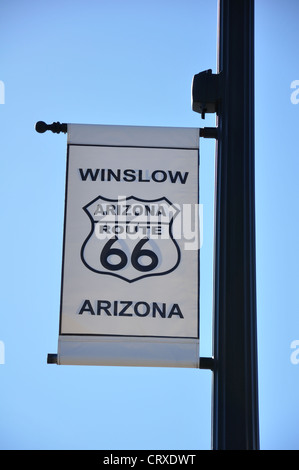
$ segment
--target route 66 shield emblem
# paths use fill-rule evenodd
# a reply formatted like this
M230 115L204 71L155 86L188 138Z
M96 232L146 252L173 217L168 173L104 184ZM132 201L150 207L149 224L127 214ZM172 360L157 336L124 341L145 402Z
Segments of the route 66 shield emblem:
M109 199L99 196L83 207L83 209L91 221L91 229L81 248L81 258L84 266L95 273L114 276L130 283L151 276L162 276L175 270L180 263L181 256L179 246L173 235L172 227L174 219L180 211L165 197L153 200L143 200L134 196Z

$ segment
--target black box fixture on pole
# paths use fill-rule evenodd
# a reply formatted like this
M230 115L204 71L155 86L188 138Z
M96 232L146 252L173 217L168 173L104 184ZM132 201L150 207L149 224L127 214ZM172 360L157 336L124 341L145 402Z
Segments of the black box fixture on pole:
M259 450L258 374L257 355L256 287L255 221L255 197L254 78L254 0L218 0L218 69L215 75L208 71L194 76L192 90L192 109L204 116L208 111L217 113L216 169L215 206L214 277L213 362L212 444L214 450Z

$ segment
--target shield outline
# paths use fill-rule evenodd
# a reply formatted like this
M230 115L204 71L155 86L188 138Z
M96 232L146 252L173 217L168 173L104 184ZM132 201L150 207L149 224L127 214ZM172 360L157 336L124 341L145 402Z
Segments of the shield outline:
M177 260L174 266L166 271L158 273L154 273L144 274L136 278L132 279L128 279L121 275L114 272L101 271L94 268L88 264L84 258L84 250L89 240L92 236L94 232L95 225L92 216L88 210L88 207L95 203L96 201L101 200L109 202L116 203L120 201L133 199L138 202L147 203L156 203L162 201L166 201L172 207L172 203L164 196L163 197L151 200L146 200L133 196L125 197L122 199L114 199L106 198L100 195L94 199L90 202L84 206L82 208L88 216L90 220L91 224L91 230L87 237L83 243L80 252L81 260L85 267L90 270L98 274L110 275L121 279L129 283L132 283L139 280L147 277L160 276L165 275L170 273L176 269L180 263L181 259L181 254L179 246L176 240L174 239L172 231L172 227L174 219L178 213L178 210L172 217L169 223L169 234L176 248L177 252Z

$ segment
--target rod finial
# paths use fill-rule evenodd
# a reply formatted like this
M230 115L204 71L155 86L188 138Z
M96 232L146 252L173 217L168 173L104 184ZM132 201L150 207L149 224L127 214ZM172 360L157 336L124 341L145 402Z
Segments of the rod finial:
M53 354L51 353L47 355L47 364L57 364L58 362L58 358L57 354Z
M67 125L66 123L54 122L51 124L47 124L43 121L38 121L35 126L35 130L39 133L44 133L49 130L50 130L54 133L55 133L59 134L60 132L67 133Z

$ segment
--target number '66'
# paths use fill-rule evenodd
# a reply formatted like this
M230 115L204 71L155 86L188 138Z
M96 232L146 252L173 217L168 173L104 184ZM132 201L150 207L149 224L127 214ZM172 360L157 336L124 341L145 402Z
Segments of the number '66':
M149 239L145 237L137 243L132 253L131 258L131 263L134 268L139 271L144 272L152 271L157 267L158 263L158 258L156 254L152 250L148 249L142 249L146 242L147 243ZM125 252L118 248L113 248L114 243L118 240L118 237L113 237L106 243L101 253L100 260L102 265L107 269L113 271L117 271L123 269L128 263L128 258ZM139 260L143 257L147 257L151 261L147 264L141 264ZM119 256L119 261L115 263L108 259L114 255Z

